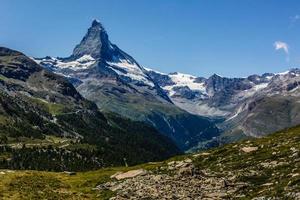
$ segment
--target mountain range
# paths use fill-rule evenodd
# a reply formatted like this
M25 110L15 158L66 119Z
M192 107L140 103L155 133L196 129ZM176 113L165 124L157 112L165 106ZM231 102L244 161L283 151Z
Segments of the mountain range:
M300 70L292 69L283 73L267 73L260 75L252 75L245 78L227 78L215 74L207 78L184 74L178 72L167 74L143 67L134 59L109 41L109 37L102 24L95 19L83 39L74 49L72 55L66 58L56 58L52 57L34 58L37 63L50 70L66 77L70 80L82 96L96 103L102 112L113 112L136 121L141 121L153 126L161 133L170 138L183 150L205 148L249 137L260 137L281 129L299 124L299 96Z
M65 76L71 81L82 96L91 101L95 102L102 112L113 112L132 120L145 122L154 127L164 135L172 139L177 145L181 149L185 151L198 144L199 141L205 140L209 140L219 135L219 131L212 120L208 118L190 113L176 106L171 100L168 95L148 73L146 69L139 65L137 61L109 41L107 33L99 21L94 20L91 26L82 40L73 50L73 54L66 58L55 58L51 57L39 58L34 59L37 63L54 72Z
M272 73L266 73L262 75L254 75L244 78L226 78L215 74L208 78L198 77L190 75L178 73L165 74L148 69L150 76L160 84L175 105L191 113L209 117L223 119L217 125L222 133L220 137L214 138L215 142L222 143L235 141L247 137L260 137L288 127L296 126L300 123L299 112L300 99L299 92L300 70L294 69L281 73L276 74Z

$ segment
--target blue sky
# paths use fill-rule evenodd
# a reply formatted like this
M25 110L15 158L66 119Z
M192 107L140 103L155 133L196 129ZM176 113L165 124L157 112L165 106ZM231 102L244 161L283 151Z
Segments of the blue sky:
M34 0L0 0L0 45L19 50L31 56L41 57L48 55L61 57L70 55L75 45L79 43L94 18L99 19L108 31L111 41L135 58L141 65L165 72L171 72L178 71L206 77L214 73L224 76L235 77L245 76L256 73L273 72L280 72L292 67L300 67L300 0L180 0L66 0L51 0L46 1ZM273 44L277 42L277 51Z

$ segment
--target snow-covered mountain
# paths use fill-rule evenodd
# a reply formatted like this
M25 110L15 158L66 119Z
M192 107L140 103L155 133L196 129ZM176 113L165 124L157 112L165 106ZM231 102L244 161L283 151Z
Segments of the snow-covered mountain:
M198 77L191 75L179 73L178 72L167 74L161 73L147 68L149 74L155 82L159 84L167 93L171 100L178 106L190 112L195 114L213 117L229 117L235 109L235 107L240 101L253 95L257 92L266 87L274 75L269 73L261 76L253 75L246 78L226 78L215 74L208 78Z
M276 74L272 73L266 73L262 75L254 75L244 78L226 78L215 74L208 78L198 77L190 75L178 73L174 73L166 74L147 68L148 72L152 79L162 87L167 93L172 102L179 107L191 113L212 117L221 117L225 120L218 125L229 137L233 136L239 138L241 134L258 137L285 128L300 124L300 116L296 113L300 113L300 69L294 69L281 73Z
M80 43L74 49L72 55L66 58L54 58L48 56L44 58L35 58L36 62L56 73L61 74L69 78L76 85L80 85L81 92L86 95L91 94L90 90L100 86L103 87L108 84L119 83L114 86L114 90L116 90L120 93L125 92L135 93L143 96L145 95L150 97L154 101L165 102L172 103L168 97L163 91L148 75L145 69L140 66L134 59L109 41L107 33L100 22L95 19L88 31ZM101 99L101 104L110 102L104 102ZM118 90L119 86L123 87L122 89Z
M300 124L300 102L300 69L292 69L283 73L274 74L265 85L255 92L245 97L237 106L234 113L226 120L225 125L231 127L232 131L238 131L257 137L280 130L281 129L286 128Z
M124 81L128 83L133 83L133 85L139 84L153 88L156 86L148 75L146 74L144 69L130 56L109 41L107 33L100 22L96 20L94 20L91 27L89 28L87 33L80 43L75 47L71 56L67 58L59 58L47 57L39 59L35 59L35 61L51 70L69 77L80 79L90 78L91 72L97 68L97 70L105 70L107 75L117 75ZM168 97L164 96L164 98L168 101ZM94 67L99 64L101 66Z
M102 25L99 21L94 20L91 26L81 41L74 49L72 55L66 58L55 58L51 57L37 58L33 58L37 63L54 72L65 76L75 85L77 90L86 98L96 103L102 112L114 112L134 120L144 121L158 129L163 134L173 139L180 148L185 150L193 146L197 145L199 141L210 139L220 133L211 119L192 114L174 105L165 90L149 75L147 70L138 64L138 62L115 45L110 42L107 33ZM194 124L199 124L195 128Z

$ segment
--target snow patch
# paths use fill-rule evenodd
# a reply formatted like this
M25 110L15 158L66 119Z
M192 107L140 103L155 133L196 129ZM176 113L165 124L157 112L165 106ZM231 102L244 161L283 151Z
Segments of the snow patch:
M242 106L241 108L240 106L237 111L236 111L234 115L227 119L226 121L228 121L238 116L243 110Z
M172 74L169 74L170 79L176 84L172 85L163 87L163 89L167 90L171 96L176 93L173 90L174 87L185 87L185 86L192 90L200 91L203 94L207 94L206 89L205 83L203 82L196 82L196 78L198 77L190 75L181 73L176 73Z
M74 71L76 71L90 68L96 61L92 56L88 55L84 55L74 61L72 61L66 62L60 59L52 57L48 58L39 59L35 59L33 60L39 64L43 63L43 65L52 65L60 69L70 69Z
M262 84L255 85L252 89L255 91L261 90L267 87L269 83L260 83Z
M269 83L263 83L255 85L253 87L247 90L242 91L237 94L235 98L240 100L248 98L252 96L259 91L260 91L268 86Z
M168 75L168 74L157 71L143 66L144 69L149 72L151 71L156 73L159 74L164 75Z
M57 60L57 62L56 66L63 69L67 68L71 69L75 71L85 69L87 69L96 62L94 58L89 55L83 55L83 56L79 58L74 61L66 62L60 61L62 60Z
M114 70L117 74L122 75L130 78L133 80L139 81L144 83L152 87L154 86L154 84L144 72L135 62L131 62L127 60L123 59L119 59L118 62L107 62L107 63L113 71ZM123 72L125 71L126 73Z
M275 76L266 76L265 78L268 80L270 80Z
M284 72L278 73L275 75L285 75L289 73L290 71L289 70Z

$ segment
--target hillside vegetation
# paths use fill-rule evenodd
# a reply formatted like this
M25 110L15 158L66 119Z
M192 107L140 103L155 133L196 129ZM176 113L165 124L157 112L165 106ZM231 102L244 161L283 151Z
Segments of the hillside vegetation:
M36 171L16 171L0 170L0 194L2 199L17 199L21 197L25 199L107 199L114 196L115 199L126 199L143 197L150 199L174 198L179 199L281 199L299 199L300 193L300 126L272 134L264 138L259 139L247 140L196 154L175 157L164 162L150 163L133 167L113 168L107 168L96 171L84 172L71 176L65 173L42 172ZM144 169L145 173L130 178L118 180L110 177L117 172L125 172L134 169Z

